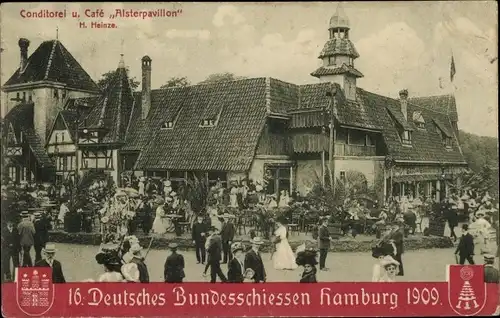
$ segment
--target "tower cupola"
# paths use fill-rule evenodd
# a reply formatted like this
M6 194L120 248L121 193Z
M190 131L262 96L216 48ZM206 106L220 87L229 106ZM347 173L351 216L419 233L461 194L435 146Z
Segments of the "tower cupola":
M355 69L354 62L359 56L354 44L349 40L350 22L340 2L336 10L329 23L329 38L320 54L318 58L322 61L322 66L312 73L311 75L318 78L323 82L331 82L339 84L348 100L356 100L356 79L364 76L362 73Z

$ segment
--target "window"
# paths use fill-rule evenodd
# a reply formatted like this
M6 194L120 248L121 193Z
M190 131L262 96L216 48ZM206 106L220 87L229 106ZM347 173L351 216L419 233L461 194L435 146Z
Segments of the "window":
M20 131L19 136L19 143L23 143L24 135L23 137L23 133L24 132Z
M328 58L328 65L336 65L336 56L331 56L329 57Z
M169 122L165 122L161 127L161 129L172 129L174 125L173 121L167 121Z
M276 167L270 166L266 168L265 179L267 183L266 192L268 194L275 194L279 196L282 190L290 191L291 181L290 176L291 178L290 166L284 166Z
M349 129L349 144L358 145L362 145L364 146L366 142L366 133L358 130L351 129L350 131Z
M58 93L58 89L54 89L53 93L53 97L56 98L58 98L59 94Z
M210 187L214 186L219 182L221 183L222 187L227 188L227 173L225 172L221 172L218 171L214 172L208 172L208 182Z
M446 148L452 148L452 138L450 137L444 137L444 144Z
M186 173L183 171L170 171L170 176L169 180L171 181L171 186L173 190L174 191L178 191L180 186L184 184L186 181L185 177Z
M211 127L215 126L215 119L204 119L202 122L201 126L204 127Z
M19 100L20 98L20 94L18 91L16 94L16 99Z
M29 98L29 102L32 102L32 96L30 93Z
M62 93L62 97L63 99L66 98L67 93L66 90L63 90Z
M16 181L16 170L17 170L15 166L10 166L8 169L9 173L9 177L11 179L9 180Z
M23 101L26 101L26 92L23 92L23 99L22 97Z
M344 171L340 171L340 180L344 182L345 182L346 178L346 172Z
M403 144L410 145L411 145L411 132L407 130L404 130L401 134L400 136Z
M422 112L417 111L413 113L413 121L418 129L425 129L425 121L421 113Z

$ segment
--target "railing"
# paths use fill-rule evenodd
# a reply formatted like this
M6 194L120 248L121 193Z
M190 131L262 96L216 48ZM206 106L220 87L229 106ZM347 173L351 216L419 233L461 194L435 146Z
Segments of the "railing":
M375 156L376 154L376 147L374 146L355 145L349 144L336 143L335 146L335 155L338 156Z

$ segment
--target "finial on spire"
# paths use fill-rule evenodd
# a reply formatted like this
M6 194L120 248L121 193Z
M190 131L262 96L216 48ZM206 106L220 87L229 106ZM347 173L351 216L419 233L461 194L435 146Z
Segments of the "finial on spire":
M58 40L58 26L56 26L56 40Z
M124 58L124 54L122 53L121 52L120 57L119 66L117 67L121 68L125 68Z

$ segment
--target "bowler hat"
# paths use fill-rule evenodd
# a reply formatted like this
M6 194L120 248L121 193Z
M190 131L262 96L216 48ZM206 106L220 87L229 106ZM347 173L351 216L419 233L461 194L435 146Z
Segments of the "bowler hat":
M493 255L489 254L485 254L483 257L485 262L494 262L494 258L495 258Z
M27 211L22 211L21 213L21 217L28 217L29 216L29 212Z
M40 212L36 212L32 215L34 215L35 219L37 219L41 218L41 213Z

